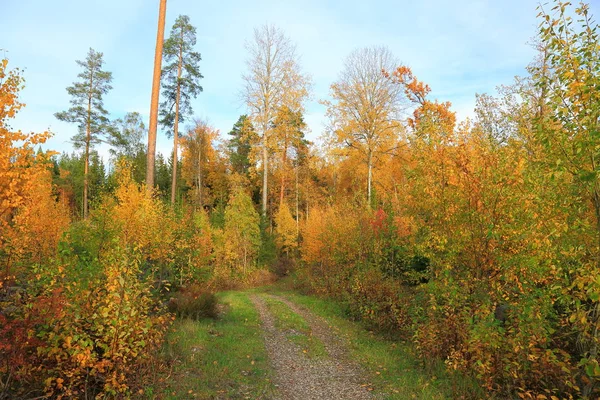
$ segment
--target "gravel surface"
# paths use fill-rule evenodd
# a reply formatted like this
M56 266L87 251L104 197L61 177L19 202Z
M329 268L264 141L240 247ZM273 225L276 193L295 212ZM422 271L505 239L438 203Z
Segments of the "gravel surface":
M265 343L273 367L275 371L275 384L278 390L278 399L324 400L331 399L372 399L371 393L367 389L364 375L359 367L346 357L347 352L342 343L324 321L286 299L276 296L272 297L283 302L289 306L291 310L303 317L310 326L314 337L322 341L328 353L328 358L309 358L303 354L298 346L286 338L285 333L276 328L274 324L274 318L269 311L262 295L252 295L251 299L260 315L263 325Z

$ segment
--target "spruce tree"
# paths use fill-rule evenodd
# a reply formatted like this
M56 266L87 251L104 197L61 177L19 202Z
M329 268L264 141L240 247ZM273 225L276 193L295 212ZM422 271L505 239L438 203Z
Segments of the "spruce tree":
M248 176L249 170L251 165L250 158L251 145L252 140L256 140L257 135L251 122L247 115L241 115L228 134L232 137L227 142L229 157L233 171L241 175Z

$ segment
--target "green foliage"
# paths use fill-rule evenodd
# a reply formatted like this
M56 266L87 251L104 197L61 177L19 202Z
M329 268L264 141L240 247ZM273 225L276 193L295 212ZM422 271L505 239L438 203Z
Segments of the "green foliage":
M146 129L140 114L136 112L129 112L121 119L117 119L112 125L107 142L111 147L110 151L114 166L118 164L120 160L124 160L129 163L134 179L137 183L141 183L145 180L146 164L146 145L144 142L146 135Z
M271 234L269 224L267 218L261 217L260 232L261 244L258 256L258 263L261 265L272 265L277 258L278 254L278 250L276 241L276 237L272 232Z
M68 87L67 91L71 98L72 107L65 111L56 113L55 117L60 120L77 124L80 132L71 139L77 147L92 146L100 142L101 136L107 133L109 121L107 117L108 113L103 107L103 96L111 90L112 73L103 70L103 54L90 48L85 61L75 61L84 70L78 74L79 81ZM89 127L89 137L86 135Z
M212 227L216 228L223 229L225 225L225 216L226 204L221 202L219 203L218 203L216 207L215 207L210 215L210 223Z
M168 163L160 152L156 159L156 172L155 181L159 191L161 194L165 195L171 191L171 187L172 181L171 182L172 164L172 156Z
M227 134L231 136L227 143L229 158L233 171L241 175L248 176L251 165L250 158L251 146L257 139L257 135L251 122L247 115L241 115L234 125L231 131Z
M74 214L82 214L83 200L84 172L85 154L83 152L70 154L64 153L54 160L54 170L53 181L60 196L67 203ZM97 151L90 151L88 180L89 190L89 201L93 203L99 200L104 193L111 181L106 176L104 163Z
M165 41L163 49L163 56L164 64L161 77L162 93L164 100L161 104L160 111L160 124L167 129L173 127L175 119L175 103L179 101L179 121L183 122L192 114L191 99L196 97L203 90L198 81L203 78L198 67L201 60L201 54L192 50L196 44L196 28L191 25L189 17L181 14L176 20L172 28L170 36ZM178 75L181 70L181 76Z
M224 226L225 246L225 259L229 262L231 266L237 269L242 269L242 273L246 272L249 267L254 266L261 246L260 218L248 194L239 188L231 196L225 211L225 222Z

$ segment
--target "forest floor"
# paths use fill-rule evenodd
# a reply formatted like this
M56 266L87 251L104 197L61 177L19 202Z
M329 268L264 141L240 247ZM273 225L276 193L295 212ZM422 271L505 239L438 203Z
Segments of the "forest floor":
M269 288L247 291L225 292L217 294L223 309L219 319L196 321L182 319L176 321L165 349L166 355L172 362L171 372L165 381L165 388L156 394L156 398L175 399L436 399L462 398L461 393L469 393L468 398L476 398L475 389L470 382L448 376L442 364L431 366L425 371L414 355L410 346L398 339L376 334L359 323L349 320L343 306L335 302L282 290Z

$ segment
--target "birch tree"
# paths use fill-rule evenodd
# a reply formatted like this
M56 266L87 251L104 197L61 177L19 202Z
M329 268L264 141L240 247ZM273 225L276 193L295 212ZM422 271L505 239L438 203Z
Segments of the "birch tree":
M254 125L260 136L262 154L261 160L263 176L262 189L262 215L266 218L268 205L269 161L271 150L271 135L273 131L273 123L279 109L285 106L294 112L302 109L304 100L307 98L310 85L310 79L301 72L299 61L295 46L290 40L279 28L269 25L265 25L255 29L253 39L245 44L248 52L247 64L248 72L243 75L244 85L242 96L251 114Z

